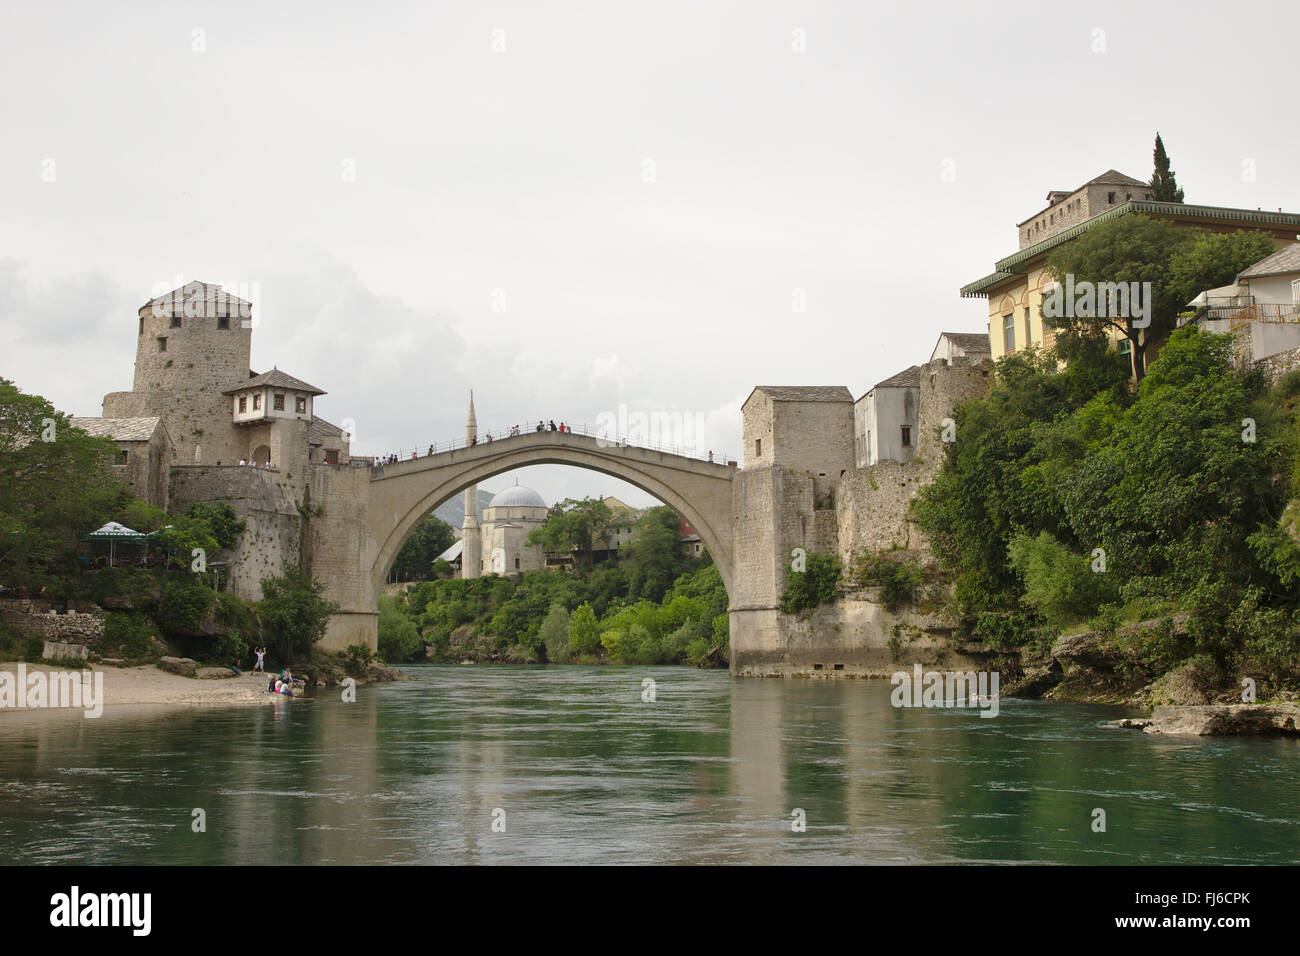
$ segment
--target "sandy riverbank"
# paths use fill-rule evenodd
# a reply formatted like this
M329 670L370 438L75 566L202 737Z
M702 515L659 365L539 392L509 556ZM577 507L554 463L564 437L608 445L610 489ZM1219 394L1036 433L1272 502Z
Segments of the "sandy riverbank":
M162 671L151 665L132 667L109 667L93 666L83 669L80 673L102 674L103 702L105 712L121 707L144 705L226 705L274 703L277 699L276 695L265 693L268 677L246 673L241 677L209 679L188 678ZM13 675L9 680L16 681L19 673L25 673L30 687L32 674L69 673L67 668L28 663L0 662L0 674ZM10 714L39 712L26 707L15 708L7 699L0 708L0 721ZM46 707L49 713L58 708Z

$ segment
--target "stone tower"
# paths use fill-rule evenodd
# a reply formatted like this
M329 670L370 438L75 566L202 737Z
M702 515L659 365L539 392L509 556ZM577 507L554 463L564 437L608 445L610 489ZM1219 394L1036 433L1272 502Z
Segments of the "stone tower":
M462 527L462 577L468 579L480 576L482 554L480 529L478 518L478 498L477 485L471 485L464 490L464 519ZM471 390L466 430L466 447L477 443L477 425L472 393Z
M150 301L139 309L137 349L133 391L107 394L102 405L104 418L162 417L174 444L175 464L235 463L245 451L232 423L230 401L222 392L249 378L252 328L252 303L225 292L220 286L194 281Z

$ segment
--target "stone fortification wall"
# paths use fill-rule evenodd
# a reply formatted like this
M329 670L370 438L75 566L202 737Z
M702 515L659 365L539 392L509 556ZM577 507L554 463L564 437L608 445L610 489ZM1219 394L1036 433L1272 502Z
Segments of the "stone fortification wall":
M171 497L174 512L183 511L196 501L219 501L227 503L247 525L237 547L228 557L230 563L226 570L229 590L245 600L261 600L261 580L282 574L286 568L299 562L302 542L302 520L293 484L280 472L235 465L218 466L176 466L170 472Z

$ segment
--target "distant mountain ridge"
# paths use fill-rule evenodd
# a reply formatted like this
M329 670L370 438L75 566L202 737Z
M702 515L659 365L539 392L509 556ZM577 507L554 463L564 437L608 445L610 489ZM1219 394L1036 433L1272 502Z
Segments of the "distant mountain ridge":
M458 493L433 510L433 514L453 528L459 538L465 515L464 506L464 495ZM480 489L478 491L478 503L479 517L481 522L483 509L489 504L496 493Z

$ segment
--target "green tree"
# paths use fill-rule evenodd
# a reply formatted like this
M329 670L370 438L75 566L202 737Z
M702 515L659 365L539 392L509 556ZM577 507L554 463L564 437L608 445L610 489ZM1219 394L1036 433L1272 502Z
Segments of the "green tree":
M1153 153L1153 174L1149 184L1152 189L1152 199L1156 201L1179 203L1184 202L1184 191L1178 187L1170 161L1159 133L1157 131Z
M680 542L680 519L672 509L665 506L650 508L638 521L631 538L619 551L627 569L629 597L645 597L652 601L659 601L680 572L685 562Z
M1096 225L1069 243L1057 247L1048 257L1046 267L1055 280L1065 286L1096 292L1091 300L1066 301L1064 295L1045 294L1042 305L1044 320L1050 327L1085 337L1101 335L1113 330L1127 338L1132 349L1134 375L1140 380L1146 372L1146 347L1171 331L1185 302L1171 272L1171 260L1195 242L1195 232L1165 220L1139 215L1127 215ZM1150 314L1136 316L1138 304L1130 297L1127 310L1114 307L1120 303L1104 291L1120 284L1130 290L1135 282L1138 290L1150 288L1150 301L1141 303Z
M233 509L226 502L208 502L200 501L192 503L185 513L186 517L203 522L210 531L220 550L228 550L235 547L241 534L246 530L246 522L238 518Z
M379 655L390 664L408 662L415 659L422 646L422 638L416 625L400 608L400 603L394 598L382 595L379 599L378 636Z
M1185 304L1204 291L1233 283L1237 275L1275 251L1273 239L1265 232L1240 230L1232 233L1195 232L1192 242L1172 256L1170 262L1171 287L1178 301Z
M77 538L93 530L118 510L127 497L125 486L110 475L107 467L120 460L120 454L111 440L91 436L71 425L68 418L40 396L25 394L7 379L0 378L0 573L7 584L30 584L48 579L57 567L71 571Z
M1093 563L1088 556L1079 555L1066 548L1046 531L1042 531L1035 537L1023 533L1012 539L1009 549L1010 564L1025 581L1025 602L1041 614L1048 623L1059 626L1095 615L1105 599L1115 596L1105 571L1093 570Z
M270 647L274 649L280 659L291 662L309 653L311 649L325 634L329 617L338 612L339 606L323 597L324 587L303 574L297 568L291 568L282 577L270 577L263 580L261 585L263 598L258 607L258 617L265 630Z
M589 564L594 544L601 540L612 517L609 507L602 500L587 498L580 499L564 499L551 508L543 525L530 533L526 543L533 546L540 545L548 552L567 553L576 550L580 559Z
M586 655L598 653L601 646L600 632L595 615L590 605L583 603L574 610L571 617L569 639L569 650L572 655Z
M540 643L545 646L547 661L555 663L567 663L570 655L569 645L571 622L571 616L563 604L552 604L539 630Z
M454 543L457 535L449 525L430 512L417 524L405 541L394 560L391 573L400 580L427 580L434 575L434 564L438 557Z

